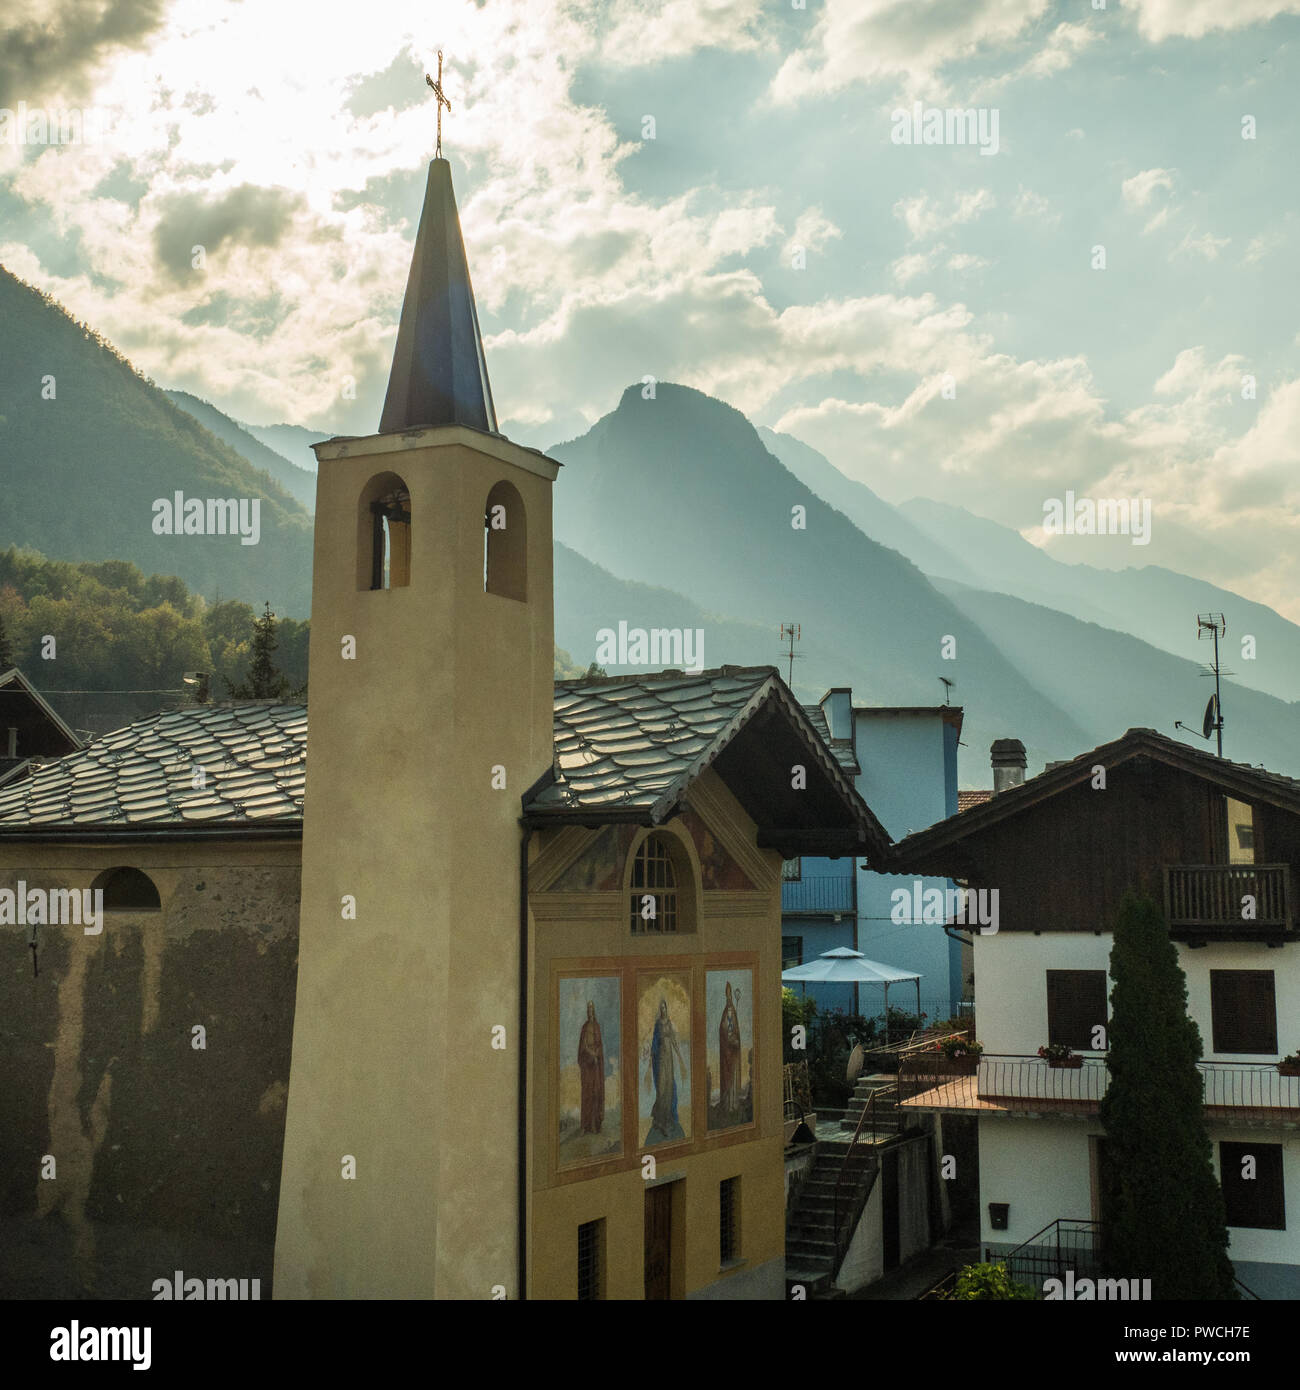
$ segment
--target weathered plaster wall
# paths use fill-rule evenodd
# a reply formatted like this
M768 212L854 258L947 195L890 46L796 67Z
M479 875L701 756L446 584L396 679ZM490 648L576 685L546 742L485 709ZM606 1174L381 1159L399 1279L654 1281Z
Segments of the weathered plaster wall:
M196 1277L260 1277L269 1290L296 981L299 870L297 844L199 843L149 847L0 844L0 888L84 888L104 869L127 863L148 873L160 892L160 912L105 914L101 933L88 936L80 926L38 926L35 976L27 926L0 925L0 1216L5 1254L0 1260L0 1296L152 1297L151 1283L180 1269ZM196 1025L205 1029L204 1048L194 1046Z

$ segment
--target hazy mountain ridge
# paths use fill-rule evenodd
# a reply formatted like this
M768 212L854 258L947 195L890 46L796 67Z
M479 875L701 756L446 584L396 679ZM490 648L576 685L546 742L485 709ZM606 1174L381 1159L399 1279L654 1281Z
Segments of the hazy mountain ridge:
M29 547L51 557L78 561L129 560L147 574L174 574L205 597L238 598L257 605L268 598L277 612L305 617L310 605L311 521L303 507L274 481L183 411L93 330L75 321L57 303L0 268L0 510L0 544ZM157 535L153 530L155 499L171 499L178 490L187 498L240 498L259 502L259 543L245 546L238 535Z
M939 675L957 679L956 701L967 705L966 741L982 764L991 739L1014 731L1040 761L1087 747L1085 732L1004 657L983 633L905 557L875 542L811 491L766 449L751 423L739 412L690 388L659 383L654 400L643 400L639 385L626 390L618 407L578 439L548 450L567 466L555 493L555 535L598 566L627 580L670 587L701 608L768 629L774 646L780 622L797 620L804 628L795 683L818 695L831 685L851 685L858 701L885 705L939 705L944 697ZM943 660L941 647L947 637L956 640L957 661ZM795 506L806 509L806 530L792 526ZM714 645L707 664L727 659Z
M169 389L164 393L177 405L191 415L215 436L234 449L253 467L268 474L309 512L314 512L316 483L315 474L300 467L256 438L244 427L209 402L184 391Z

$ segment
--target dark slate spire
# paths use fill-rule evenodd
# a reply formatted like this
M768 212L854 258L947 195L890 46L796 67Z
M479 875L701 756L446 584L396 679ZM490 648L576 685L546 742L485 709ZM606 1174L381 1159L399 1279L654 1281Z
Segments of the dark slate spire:
M424 204L404 299L387 393L379 429L383 433L434 425L458 424L496 433L497 424L448 162L436 157L430 164Z

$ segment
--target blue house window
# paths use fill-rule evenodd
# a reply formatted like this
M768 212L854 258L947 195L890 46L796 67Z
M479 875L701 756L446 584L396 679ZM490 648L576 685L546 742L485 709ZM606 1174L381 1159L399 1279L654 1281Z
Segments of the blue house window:
M788 882L800 881L802 876L801 871L801 858L785 859L782 865L782 882Z
M782 971L803 964L802 936L782 936Z

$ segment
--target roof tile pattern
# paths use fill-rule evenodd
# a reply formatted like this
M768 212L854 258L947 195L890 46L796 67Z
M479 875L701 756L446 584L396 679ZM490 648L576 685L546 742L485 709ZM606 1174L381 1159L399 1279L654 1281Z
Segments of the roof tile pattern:
M720 738L774 678L770 668L724 667L712 672L560 681L555 686L555 760L557 781L534 798L529 811L541 812L583 808L649 810L690 773L698 760L721 750Z
M303 704L255 704L207 706L167 711L105 736L84 749L35 770L32 775L0 791L0 827L133 827L222 824L300 823L304 796L307 718Z

